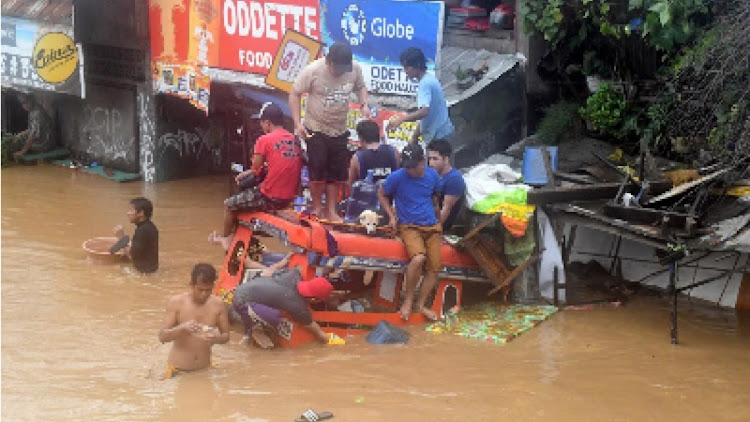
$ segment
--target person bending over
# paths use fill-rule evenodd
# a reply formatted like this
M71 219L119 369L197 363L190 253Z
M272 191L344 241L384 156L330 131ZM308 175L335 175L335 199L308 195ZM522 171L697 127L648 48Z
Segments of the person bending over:
M323 301L327 299L333 290L332 284L325 277L317 277L310 280L302 280L300 272L296 269L277 270L271 276L260 276L238 286L235 290L233 298L233 307L240 315L244 324L246 336L252 337L262 348L274 347L272 342L265 332L265 328L271 326L275 327L281 319L278 311L288 312L292 319L311 331L319 342L326 343L331 339L313 319L307 302L316 300Z

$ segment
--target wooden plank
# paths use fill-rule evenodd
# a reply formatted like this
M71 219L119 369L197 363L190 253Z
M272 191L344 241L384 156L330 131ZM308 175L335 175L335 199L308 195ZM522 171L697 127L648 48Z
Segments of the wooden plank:
M750 273L744 273L740 286L736 301L735 308L738 310L750 311Z
M609 199L613 198L617 194L621 184L619 183L601 183L582 186L569 186L553 188L541 188L528 191L527 196L527 203L534 205L542 205L557 202L568 202L578 200ZM635 186L629 185L627 190L632 193L636 191Z
M553 172L555 178L561 180L581 184L588 185L596 183L588 176L575 174L563 172Z
M647 208L629 207L611 204L606 204L603 209L604 215L608 217L634 222L646 224L662 224L666 216L668 219L667 227L677 227L684 228L687 220L692 215L673 212L661 211Z
M715 172L696 180L678 186L663 194L649 200L646 204L649 205L654 204L663 200L685 193L693 188L708 182L728 172L732 168L727 168Z
M457 244L458 247L464 247L465 243L476 235L484 228L499 218L503 214L499 212L488 217L479 224L463 237Z
M541 205L558 202L568 202L580 200L610 199L615 197L620 189L621 183L598 183L594 184L581 186L568 186L553 188L541 188L530 190L527 194L527 203L534 205ZM668 182L650 182L650 191L659 193L668 190L672 185ZM630 184L626 187L625 192L636 194L639 190L635 185Z
M466 243L466 250L472 256L488 278L492 283L497 285L504 282L511 271L506 264L502 254L503 250L498 250L497 246L481 237L477 236L469 239Z
M539 255L534 255L526 261L512 270L512 272L501 282L495 287L486 294L489 296L495 293L504 287L505 287L523 271L530 265L534 263L539 259Z

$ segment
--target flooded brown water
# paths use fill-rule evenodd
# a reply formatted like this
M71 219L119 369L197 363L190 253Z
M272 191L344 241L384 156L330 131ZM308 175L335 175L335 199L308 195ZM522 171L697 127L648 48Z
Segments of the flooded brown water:
M206 242L207 233L220 227L222 212L220 204L227 191L227 177L207 177L148 186L138 183L120 184L55 166L13 167L2 171L2 421L165 421L290 422L308 407L334 412L337 421L750 421L750 321L739 319L733 313L696 305L683 305L680 312L680 346L671 346L668 336L668 307L661 298L642 296L619 308L602 306L589 311L564 311L504 346L424 332L422 327L411 327L412 341L406 346L372 346L359 337L349 338L346 346L308 346L294 350L263 351L237 344L242 336L236 326L229 344L213 347L217 368L164 381L153 375L162 372L169 345L161 345L156 337L168 296L185 290L192 265L203 260L220 266L223 252ZM153 199L161 240L161 269L153 276L134 275L125 264L91 260L80 247L84 239L110 235L114 224L125 224L128 199L141 194Z

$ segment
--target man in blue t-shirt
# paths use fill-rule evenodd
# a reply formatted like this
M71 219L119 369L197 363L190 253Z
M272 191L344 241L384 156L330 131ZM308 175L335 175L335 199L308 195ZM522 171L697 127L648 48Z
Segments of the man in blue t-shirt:
M415 309L429 319L436 320L437 314L426 307L426 300L437 282L437 275L441 268L442 227L438 219L437 196L441 188L440 178L436 171L426 166L424 151L418 143L409 143L402 151L402 168L390 174L382 183L377 192L382 209L388 214L390 227L397 230L404 244L409 260L405 275L406 287L406 294L404 302L399 312L402 319L408 320L413 309L416 286L424 269L424 277ZM395 203L395 214L389 196Z
M429 166L432 168L440 175L442 184L441 193L439 197L440 215L440 220L444 231L450 230L461 208L466 189L464 180L460 171L452 167L451 162L452 147L448 141L444 140L434 140L428 144L427 149Z
M405 122L420 120L420 124L413 134L413 142L417 141L420 135L426 144L436 139L449 139L454 131L449 115L446 99L439 81L432 73L427 73L426 58L420 49L412 47L405 50L400 57L400 61L407 76L418 80L417 103L417 110L404 116L388 121L385 131L393 130Z

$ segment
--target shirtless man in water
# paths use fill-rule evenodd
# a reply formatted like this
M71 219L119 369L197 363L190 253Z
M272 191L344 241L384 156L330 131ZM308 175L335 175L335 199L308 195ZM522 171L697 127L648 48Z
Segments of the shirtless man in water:
M159 332L159 340L163 343L174 341L173 346L169 354L165 377L170 378L181 371L189 371L207 368L211 363L211 347L215 344L223 344L228 342L230 325L227 310L220 298L212 295L217 277L216 270L211 264L199 263L194 266L191 274L190 291L170 297L162 326Z

